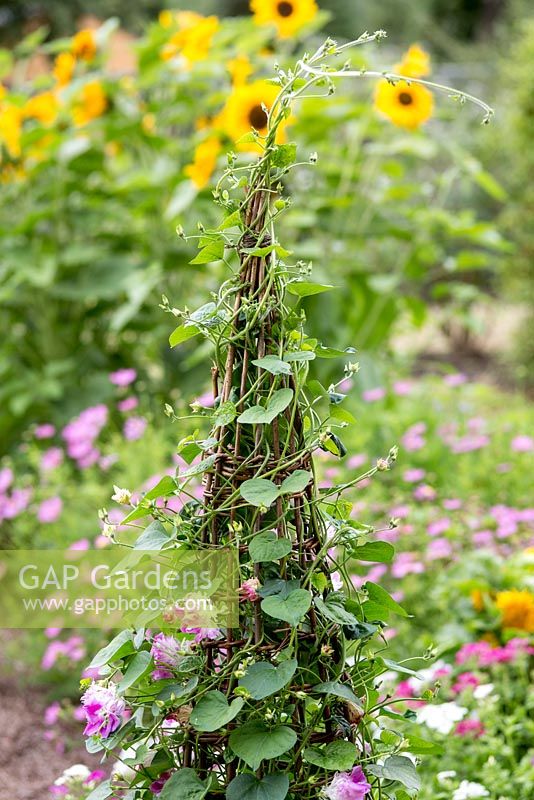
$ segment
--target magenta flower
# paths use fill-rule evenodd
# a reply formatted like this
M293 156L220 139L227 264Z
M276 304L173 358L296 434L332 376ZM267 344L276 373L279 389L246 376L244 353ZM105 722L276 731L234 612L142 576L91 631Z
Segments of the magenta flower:
M427 558L430 560L442 559L451 557L453 553L452 545L446 538L440 537L431 541L427 549Z
M377 387L363 391L362 395L362 399L367 403L376 402L384 398L386 394L385 388L380 387Z
M44 500L40 503L37 513L38 520L42 523L52 523L60 516L63 506L63 502L59 496L55 496Z
M63 462L63 452L61 448L57 447L51 447L42 454L40 466L43 471L49 471L58 467Z
M172 773L170 771L166 771L161 774L158 778L151 783L149 789L152 794L156 795L160 794L165 784L171 776Z
M52 726L56 723L59 718L61 710L60 702L56 701L47 706L44 712L44 724L47 726Z
M34 433L36 439L45 439L53 437L55 433L55 427L50 424L42 424L35 427Z
M458 675L455 683L451 687L452 691L458 694L469 688L476 688L480 683L479 679L474 673L470 672L465 672Z
M454 729L454 734L460 736L471 736L474 738L480 738L486 730L480 720L474 719L466 719L459 722Z
M89 539L85 538L76 541L69 546L68 550L75 551L85 551L90 549L90 544Z
M398 381L393 384L393 389L394 393L398 396L406 396L411 394L413 390L414 386L413 382L405 380L401 380L403 381Z
M106 686L93 682L84 693L81 700L87 722L83 733L88 736L99 736L104 739L119 728L126 708L126 702L117 695L116 685L112 684Z
M256 578L250 578L252 579L245 580L242 584L239 591L243 599L248 601L253 602L257 601L260 597L257 590L260 586L260 581Z
M84 781L85 785L96 783L102 780L106 777L106 772L101 769L96 769L91 772Z
M331 800L363 800L370 791L371 788L361 767L358 766L353 769L351 773L336 773L330 784L325 790L325 796Z
M120 369L116 371L109 374L109 380L115 385L119 387L125 387L129 385L135 381L137 376L136 370L131 368L126 368L124 369Z
M187 627L186 627L181 629L183 633L195 634L194 642L198 644L205 640L215 640L219 638L221 634L220 630L216 628Z
M123 432L125 439L132 441L140 439L143 435L147 425L147 420L142 417L130 417L124 422Z
M19 489L13 489L11 496L6 499L3 503L2 514L5 519L12 519L16 517L26 509L32 497L33 491L30 487Z
M118 402L117 406L118 410L124 413L134 410L138 405L138 400L135 396L130 396Z

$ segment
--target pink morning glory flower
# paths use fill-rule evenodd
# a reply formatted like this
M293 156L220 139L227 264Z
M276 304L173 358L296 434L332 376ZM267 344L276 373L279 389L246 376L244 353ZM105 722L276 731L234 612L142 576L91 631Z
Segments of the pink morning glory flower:
M363 800L370 791L371 787L361 767L358 766L353 769L351 773L336 773L330 784L325 790L325 796L331 800Z
M183 654L188 650L188 642L182 642L170 635L159 633L152 640L151 654L154 660L155 669L152 673L153 680L162 680L173 677L174 671L177 667Z
M116 685L112 684L106 686L93 682L84 693L81 700L87 722L83 733L88 736L98 736L106 738L120 727L123 715L126 710L126 702L117 695Z
M115 385L119 387L125 387L129 385L135 381L137 376L136 370L131 368L126 368L124 369L120 369L116 371L109 374L109 380Z

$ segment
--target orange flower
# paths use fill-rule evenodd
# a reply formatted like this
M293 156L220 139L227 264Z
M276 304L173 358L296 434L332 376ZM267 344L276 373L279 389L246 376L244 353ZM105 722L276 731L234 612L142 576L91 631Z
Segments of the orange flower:
M108 105L107 97L101 85L98 81L92 81L84 85L81 92L81 96L76 105L73 111L73 115L74 121L77 126L82 126L94 119L102 115L105 111Z
M503 628L511 628L526 631L530 633L534 632L534 594L528 591L511 590L507 591L499 592L496 597L496 605L501 614L501 623Z
M53 92L47 91L38 94L30 98L25 104L23 108L23 113L26 118L33 118L46 125L51 125L57 117L59 107L59 103L57 97Z
M58 55L55 60L53 70L53 74L60 87L68 85L72 78L76 64L76 58L71 53L65 52Z
M96 40L93 31L86 29L81 30L73 37L71 47L71 52L75 57L83 59L87 61L92 61L96 55L97 49Z

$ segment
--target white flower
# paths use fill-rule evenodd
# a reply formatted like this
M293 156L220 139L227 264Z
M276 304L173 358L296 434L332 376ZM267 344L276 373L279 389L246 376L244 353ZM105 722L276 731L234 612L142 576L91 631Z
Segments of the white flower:
M443 784L452 778L456 777L456 771L452 770L442 771L437 773L437 779L438 783Z
M111 498L113 500L118 503L122 505L127 505L131 503L132 493L127 489L122 489L114 484L114 493Z
M494 687L492 683L488 683L486 684L482 684L474 688L473 695L474 699L484 699L490 695L493 691Z
M452 796L452 800L470 800L474 798L479 798L488 797L489 793L485 787L478 783L463 780L454 792Z
M69 785L72 781L83 781L90 775L90 771L88 767L82 764L75 764L64 770L62 775L54 781L54 785L59 786Z
M330 574L332 584L335 591L340 591L343 587L343 581L339 572L340 571L335 571Z
M429 704L420 709L417 713L418 722L428 725L427 727L444 735L450 733L456 723L460 721L467 713L468 709L453 702L449 702L438 705L433 705Z

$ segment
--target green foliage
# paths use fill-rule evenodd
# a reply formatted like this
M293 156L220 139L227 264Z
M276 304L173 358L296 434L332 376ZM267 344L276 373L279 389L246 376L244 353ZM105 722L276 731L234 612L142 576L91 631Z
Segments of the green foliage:
M28 97L50 89L60 100L52 119L24 117L19 151L4 141L3 178L0 230L3 240L3 267L0 276L3 330L11 332L1 342L0 432L3 445L8 448L30 420L51 418L62 423L88 403L106 401L111 395L106 373L117 367L134 365L149 384L152 399L176 402L179 390L189 396L208 348L198 345L197 334L218 322L211 302L188 314L173 308L165 297L162 306L183 318L170 337L173 346L190 341L180 353L164 347L170 327L156 306L164 290L171 299L187 296L194 309L223 273L229 237L217 235L243 223L233 207L223 222L213 212L205 184L210 172L222 164L215 151L212 164L200 149L213 136L225 147L236 146L221 117L225 96L232 92L228 63L237 56L247 56L252 62L252 81L271 73L273 59L261 49L270 42L271 29L260 29L248 19L223 19L209 52L183 70L160 56L173 33L157 22L149 25L138 45L138 72L128 77L105 73L104 62L113 23L97 31L98 51L93 62L79 61L72 82L59 90L52 76L42 76L31 86L21 80L24 60L35 51L52 56L69 49L70 39L44 43L35 35L17 48L20 62L6 102L25 113ZM355 95L346 83L326 109L318 99L306 99L296 106L289 130L292 141L281 145L272 158L295 202L282 219L284 239L304 259L288 288L298 311L303 303L314 334L337 345L355 341L363 352L385 345L396 320L407 317L421 325L428 301L470 303L477 294L470 288L475 272L483 289L501 243L490 225L481 223L473 212L459 211L451 187L480 182L495 190L484 170L464 171L465 155L449 148L438 123L424 133L403 134L375 115L366 89ZM199 252L190 264L191 254L178 232L187 217L205 219L216 233L199 236ZM78 122L85 84L100 84L107 105L86 122ZM309 164L293 166L297 145L322 152L311 176ZM290 54L280 49L277 60L286 67ZM309 261L315 263L316 280L309 279ZM330 293L330 279L346 288ZM372 67L373 55L357 62ZM279 353L279 362L299 356ZM321 364L316 371L329 372L332 366ZM286 258L277 243L272 251ZM432 184L435 202L428 203Z

